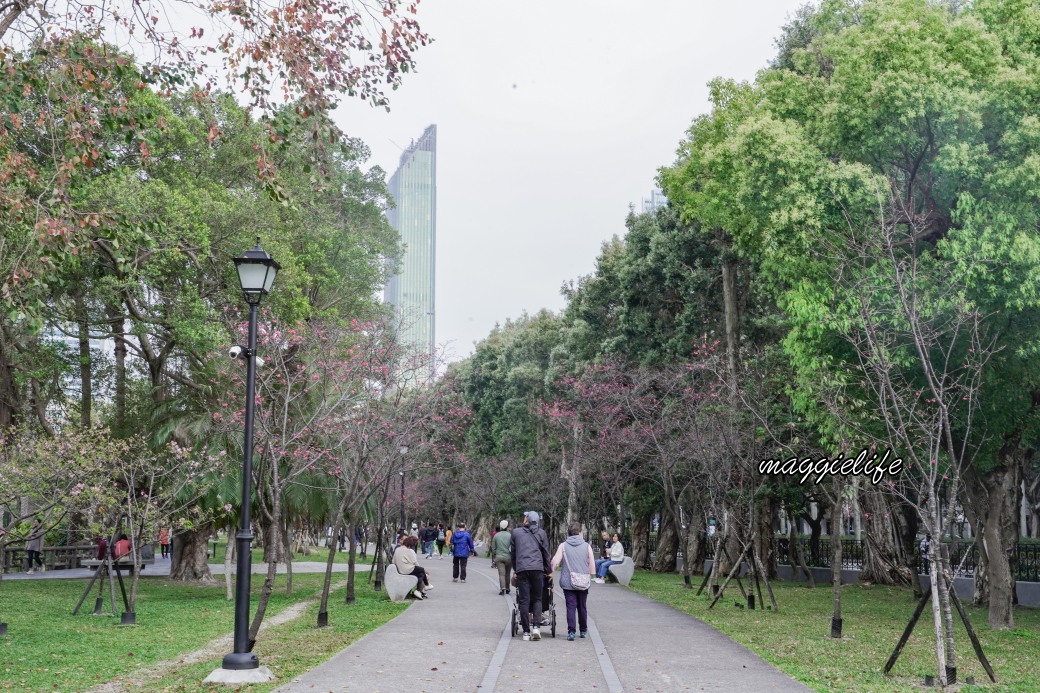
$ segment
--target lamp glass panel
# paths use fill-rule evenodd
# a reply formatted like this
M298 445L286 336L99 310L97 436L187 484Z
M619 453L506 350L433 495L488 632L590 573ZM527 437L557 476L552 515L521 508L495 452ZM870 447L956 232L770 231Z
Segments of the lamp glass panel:
M260 263L242 262L237 265L237 269L243 292L258 292L264 289L265 281L265 276L267 269L265 265Z
M278 271L273 265L266 266L267 272L264 281L263 288L264 294L269 293L272 287Z

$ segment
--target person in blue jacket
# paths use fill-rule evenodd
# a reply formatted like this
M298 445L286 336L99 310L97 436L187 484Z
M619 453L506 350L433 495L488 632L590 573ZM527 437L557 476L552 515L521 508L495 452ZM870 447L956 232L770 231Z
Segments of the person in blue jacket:
M453 582L466 582L466 572L468 559L471 555L475 555L475 548L471 535L466 531L464 522L458 522L456 531L451 535L451 548L453 559Z

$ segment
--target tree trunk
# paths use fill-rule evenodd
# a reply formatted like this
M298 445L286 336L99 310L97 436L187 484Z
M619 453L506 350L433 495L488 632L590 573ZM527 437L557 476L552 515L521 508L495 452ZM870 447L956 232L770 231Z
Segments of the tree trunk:
M358 524L353 522L349 526L349 548L348 567L347 584L345 598L345 603L349 605L356 602L355 584L357 541L356 542Z
M988 624L994 631L1014 628L1013 607L1015 587L1015 556L1017 548L1019 517L1021 498L1021 466L1016 445L1016 450L1000 451L1001 465L980 476L970 467L964 473L964 489L975 518L974 526L979 550L979 564L976 571L976 582L973 602L977 605L989 605Z
M677 555L679 543L679 537L673 518L668 513L662 513L656 548L652 565L652 571L662 573L675 572L677 563Z
M697 492L688 495L690 510L686 539L683 549L683 569L684 583L687 588L692 588L692 575L699 575L703 573L705 560L707 556L708 540L704 523L704 510L701 498Z
M762 577L768 580L777 580L776 558L774 544L773 520L776 513L773 494L769 493L756 500L754 509L756 528L754 539L755 543L754 549L757 559L762 565L766 572Z
M78 332L79 366L81 386L80 409L80 424L85 428L90 428L92 417L92 392L91 369L92 362L89 338L89 326L86 306L81 292L76 292L75 299L75 304Z
M255 641L266 612L267 607L273 590L277 572L278 560L270 560L257 603L257 607L249 630L250 652L252 649L252 645ZM269 526L273 544L277 546L280 541L278 527L279 503L275 501L275 519Z
M632 539L631 554L634 564L639 567L647 566L650 562L648 542L647 540L651 519L650 515L643 515L636 518L632 527Z
M0 431L8 431L18 423L23 405L23 399L16 375L16 349L6 325L0 324Z
M841 495L841 481L835 480L835 494L836 498L831 510L830 544L831 550L831 577L833 600L833 605L831 631L831 637L841 639L843 630L841 581L842 561L842 537L841 526L843 499Z
M114 429L117 434L125 434L126 424L126 412L127 390L126 363L127 347L125 337L125 321L121 312L115 307L109 307L109 318L114 346Z
M208 524L196 530L184 530L176 534L173 541L172 564L170 580L190 582L198 581L207 582L213 581L208 565L209 538L212 532L212 525Z
M293 556L291 548L291 525L286 521L282 544L283 552L283 557L286 567L286 596L291 598L293 587ZM334 533L332 544L335 544L335 535ZM333 547L329 547L331 552Z
M224 559L224 575L227 601L232 601L234 598L232 574L233 570L232 568L234 557L235 541L232 540L235 529L231 525L227 530L227 541L225 546Z
M817 507L817 513L814 518L810 508L801 516L810 527L810 534L808 563L812 566L820 566L821 547L820 547L822 531L822 515Z
M899 519L902 514L897 507L898 501L882 489L872 484L865 484L860 487L859 502L865 516L865 549L860 582L885 585L912 586L917 571L910 568L914 565L913 544L903 544L904 538L900 530Z
M727 369L729 377L730 401L732 406L737 406L737 390L739 363L740 321L736 282L738 262L734 253L728 249L723 252L725 258L722 265L722 275L727 364Z
M797 532L796 523L790 521L789 526L789 541L790 563L792 570L792 579L796 578L797 567L801 569L810 588L815 588L815 579L811 569L807 566L804 553Z

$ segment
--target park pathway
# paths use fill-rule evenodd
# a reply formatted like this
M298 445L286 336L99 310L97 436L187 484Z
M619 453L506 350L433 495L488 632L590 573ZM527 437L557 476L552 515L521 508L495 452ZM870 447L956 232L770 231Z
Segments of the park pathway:
M276 693L371 692L448 693L471 692L492 693L578 691L669 693L679 691L782 692L811 690L699 620L614 584L593 584L589 596L590 638L567 642L565 606L561 591L556 595L557 637L553 639L545 626L542 641L525 642L510 635L511 594L499 597L497 575L486 558L472 558L466 584L451 582L451 560L420 558L421 564L429 570L433 589L428 600L412 604L403 614L363 637L321 665L276 689Z

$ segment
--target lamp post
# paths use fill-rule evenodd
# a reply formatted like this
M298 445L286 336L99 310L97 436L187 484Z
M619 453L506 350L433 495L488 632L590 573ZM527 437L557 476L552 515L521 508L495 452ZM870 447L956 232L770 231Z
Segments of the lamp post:
M222 668L226 670L246 670L259 668L259 659L251 650L248 633L250 597L251 559L251 496L257 329L257 312L261 299L270 292L280 266L260 245L258 236L256 246L234 259L242 290L249 307L248 346L240 353L247 366L242 481L242 500L239 529L236 535L237 568L234 637L234 651L223 658Z
M400 486L400 520L399 527L402 531L406 529L405 526L404 498L405 486L405 474L403 469L400 473L401 488ZM403 465L404 458L407 454L409 449L406 445L399 447Z

